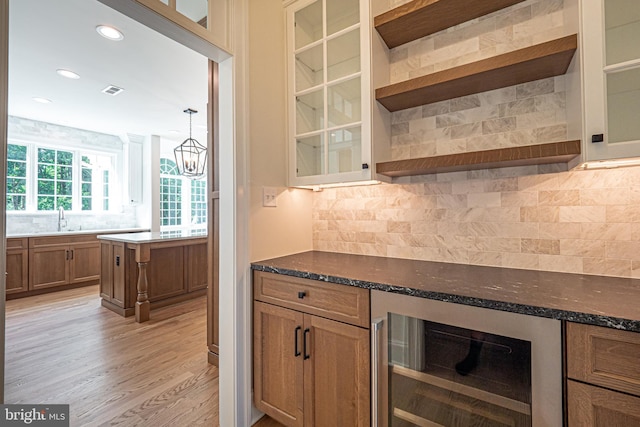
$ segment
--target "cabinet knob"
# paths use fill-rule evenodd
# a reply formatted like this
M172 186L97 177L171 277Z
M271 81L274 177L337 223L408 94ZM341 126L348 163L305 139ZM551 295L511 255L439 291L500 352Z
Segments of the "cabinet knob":
M593 136L592 134L591 141L593 143L599 143L604 141L604 135L602 134L594 134Z
M306 292L304 291L299 291L298 293L298 297L299 299L303 299L306 295Z

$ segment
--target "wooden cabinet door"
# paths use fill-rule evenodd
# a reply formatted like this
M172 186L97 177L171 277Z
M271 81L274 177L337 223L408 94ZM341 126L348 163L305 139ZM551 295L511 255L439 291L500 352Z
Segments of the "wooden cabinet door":
M366 329L310 315L305 315L305 331L307 331L306 348L302 351L310 357L305 361L304 372L304 404L305 426L323 427L344 426L368 427L370 423L370 364L369 333Z
M568 427L625 427L640 426L640 398L617 392L569 380L567 387L568 409Z
M113 263L114 265L113 248L111 242L101 242L100 245L101 260L100 286L100 297L112 303L113 289Z
M256 407L284 425L290 427L302 427L304 422L303 415L303 323L304 317L302 313L268 304L254 301L254 400Z
M69 246L42 246L44 247L30 248L29 261L30 290L33 290L50 287L64 285L68 283L69 275L69 263L67 258L69 257Z
M70 247L70 254L69 259L70 265L70 269L69 283L72 284L85 282L100 279L101 252L99 242L85 243L75 244Z
M110 266L112 269L112 277L113 287L112 302L117 305L123 308L127 307L126 283L125 278L126 261L125 254L125 244L120 242L112 242L113 254L112 264ZM133 301L129 303L133 306Z
M6 241L6 294L28 291L28 242L26 238L11 238Z
M179 295L186 293L187 289L185 281L186 276L184 265L184 246L175 246L177 247L157 248L151 249L150 261L147 267L147 273L148 281L151 285L148 290L149 300L152 302ZM132 288L136 288L138 273L136 270L135 280Z
M201 289L206 289L208 284L207 280L208 270L207 247L207 243L202 244L186 246L186 258L185 262L187 275L187 288L189 292Z

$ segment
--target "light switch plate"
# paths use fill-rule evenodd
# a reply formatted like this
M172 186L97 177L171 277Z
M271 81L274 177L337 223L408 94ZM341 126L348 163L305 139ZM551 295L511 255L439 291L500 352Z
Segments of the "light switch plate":
M263 187L263 206L266 207L277 207L277 188L273 187Z

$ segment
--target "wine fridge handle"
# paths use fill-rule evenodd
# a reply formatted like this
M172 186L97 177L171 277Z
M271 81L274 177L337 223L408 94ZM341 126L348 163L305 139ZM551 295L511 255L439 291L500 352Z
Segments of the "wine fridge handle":
M378 419L378 394L379 392L378 387L379 355L379 332L382 328L384 320L383 318L372 319L371 326L371 350L372 348L371 357L371 427L378 427L379 424Z

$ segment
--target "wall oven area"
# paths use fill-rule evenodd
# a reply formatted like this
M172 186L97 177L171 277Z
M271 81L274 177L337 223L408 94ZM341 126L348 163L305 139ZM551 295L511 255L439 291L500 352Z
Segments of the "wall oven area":
M419 426L503 426L526 427L562 426L561 321L425 299L379 291L372 291L371 310L372 318L372 398L375 406L372 410L372 425L400 427Z

